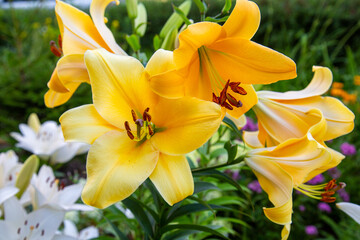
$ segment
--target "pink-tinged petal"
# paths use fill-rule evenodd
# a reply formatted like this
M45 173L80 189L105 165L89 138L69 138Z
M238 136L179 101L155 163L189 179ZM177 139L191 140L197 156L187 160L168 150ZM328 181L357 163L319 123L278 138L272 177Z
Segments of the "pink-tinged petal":
M235 82L240 82L246 84L268 84L282 80L296 78L296 65L293 60L282 54L276 51L251 41L239 38L226 38L212 44L209 48L208 54L213 64L223 79L229 79Z
M173 100L161 98L156 109L155 107L152 121L158 130L155 129L155 133L150 139L156 148L160 151L167 154L174 155L186 154L200 147L213 135L220 125L225 113L220 106L214 103L205 101L199 99L188 97Z
M107 132L112 130L116 130L117 128L109 123L100 116L93 105L84 105L76 108L71 109L66 112L60 117L60 121L62 129L64 136L67 141L72 141L85 142L91 144L99 137Z
M89 73L92 89L94 106L102 117L111 124L121 129L124 129L124 122L129 120L131 128L135 128L132 118L131 110L134 110L138 115L143 113L146 108L150 106L150 112L155 105L155 99L158 97L151 90L148 82L145 77L143 65L136 59L132 57L116 55L101 49L102 50L87 51L85 55L85 61Z
M313 78L309 84L305 89L298 91L290 91L282 93L278 92L266 91L258 91L258 98L266 98L276 100L291 100L302 99L321 95L327 92L331 86L333 77L330 69L326 67L313 66L313 70L314 74Z
M247 39L251 39L256 32L259 26L260 22L260 11L258 7L255 2L244 0L237 0L234 8L232 12L227 20L222 27L226 30L227 37L235 37Z
M89 151L87 162L87 181L82 194L82 199L86 204L100 208L104 208L116 202L124 199L131 195L151 174L155 168L160 154L154 149L148 140L139 145L138 142L130 140L125 132L111 131L103 135L95 141Z
M176 156L172 156L160 153L159 159L157 164L153 172L150 176L151 180L167 203L172 206L174 204L182 200L193 193L194 187L193 179L190 167L185 156L184 155Z
M117 44L112 33L111 32L107 27L105 24L104 19L104 15L106 7L112 2L116 2L117 6L120 2L117 0L93 0L91 3L90 10L90 14L96 28L106 43L108 47L112 50L113 53L123 55L127 55L125 51Z

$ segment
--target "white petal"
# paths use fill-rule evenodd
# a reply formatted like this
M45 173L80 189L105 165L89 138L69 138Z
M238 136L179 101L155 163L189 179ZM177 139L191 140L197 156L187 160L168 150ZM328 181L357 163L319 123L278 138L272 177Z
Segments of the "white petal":
M16 194L19 190L18 188L10 186L6 187L5 187L1 189L0 190L0 204L1 204L8 199Z
M64 220L64 228L63 233L68 236L75 237L75 238L78 237L79 233L77 229L75 224L71 221L67 220Z
M57 192L55 196L54 197L53 202L55 202L60 205L67 206L74 204L80 197L83 187L83 185L81 184L76 184L65 187L64 189L63 189Z
M80 231L79 239L84 240L95 238L99 237L99 232L97 228L92 226L88 227Z
M5 201L4 204L4 213L6 222L9 222L15 224L24 222L26 218L26 212L16 197L11 197L11 198Z
M344 202L339 202L341 203L337 203L336 206L347 214L352 218L358 223L360 224L360 206L356 204Z

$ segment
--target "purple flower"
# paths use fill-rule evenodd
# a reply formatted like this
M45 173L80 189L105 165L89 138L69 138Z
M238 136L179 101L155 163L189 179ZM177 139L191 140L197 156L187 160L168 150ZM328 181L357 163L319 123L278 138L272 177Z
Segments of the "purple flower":
M236 171L228 169L223 172L230 176L236 181L240 179L241 179L241 174L240 176L239 171Z
M323 212L331 213L332 211L330 205L324 202L320 202L318 205L318 209Z
M309 184L310 184L314 185L319 184L323 182L324 182L325 179L324 178L322 174L320 174L316 176L307 182Z
M340 170L336 167L330 169L329 168L328 173L332 178L337 179L341 176L341 174Z
M242 129L242 130L247 131L257 131L258 129L258 124L254 122L251 118L247 117L246 116L247 120L246 124Z
M305 231L307 235L314 236L318 235L318 231L316 227L317 226L311 225L309 225L305 227Z
M343 188L342 188L337 191L337 192L342 200L345 202L350 202L350 197L346 190Z
M346 142L342 144L341 143L340 149L343 154L347 156L351 156L356 154L356 150L355 146Z
M262 191L262 189L258 181L257 180L253 180L255 181L250 182L247 186L250 190L257 193L261 193Z
M306 207L303 205L299 205L299 209L301 212L305 212L306 211Z

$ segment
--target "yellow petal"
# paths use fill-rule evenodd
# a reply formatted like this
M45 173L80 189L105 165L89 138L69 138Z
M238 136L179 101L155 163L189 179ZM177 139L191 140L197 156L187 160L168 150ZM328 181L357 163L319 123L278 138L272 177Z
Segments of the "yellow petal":
M232 81L248 84L269 84L281 80L295 78L296 76L296 66L293 60L278 52L251 41L239 38L229 38L216 42L209 47L210 51L208 51L209 56L211 59L213 64L223 79L229 79Z
M257 148L263 148L264 146L259 140L258 136L259 132L260 131L255 131L251 132L249 131L244 131L243 134L243 139L246 144L247 145L252 148L256 149Z
M87 181L82 194L82 199L86 204L100 208L104 208L116 202L124 199L131 195L150 175L153 171L156 165L159 155L151 145L149 140L138 146L137 142L130 140L126 133L115 131L110 131L96 140L89 150L87 161Z
M283 225L287 225L291 224L292 208L292 198L289 198L287 202L284 204L278 207L270 208L264 208L264 213L268 219L275 223ZM284 231L284 235L286 234Z
M101 47L105 48L110 51L106 44L95 27L95 26L89 15L70 5L58 0L56 4L55 9L57 16L58 21L60 26L64 27L63 38L63 49L64 55L75 53L84 53L88 49L96 49Z
M227 34L227 37L235 37L247 39L251 39L256 32L259 26L260 22L260 12L258 7L255 2L244 0L237 0L234 8L232 12L227 20L223 26Z
M80 83L85 82L90 83L88 73L85 65L84 56L83 54L70 54L63 57L58 61L57 66L57 71L60 81L64 84L65 88L68 84L78 82L76 83Z
M156 128L164 129L155 133L151 140L159 151L167 154L174 155L186 154L200 147L213 135L220 125L225 113L220 106L214 103L205 101L199 99L188 97L173 100L161 98L157 106L153 115L153 122Z
M270 160L265 157L257 155L256 151L251 151L249 155L245 159L246 164L252 169L256 176L262 188L268 195L270 200L274 205L276 207L280 207L286 204L291 199L293 187L292 179L290 175L286 172L275 162Z
M174 61L178 69L184 68L184 77L186 77L188 73L188 68L197 57L198 59L198 48L202 46L206 46L211 44L220 38L225 36L225 32L219 24L208 22L202 22L189 25L188 28L179 34L179 48L174 51ZM197 67L199 68L199 64Z
M241 115L239 118L235 118L230 115L231 114L226 113L226 115L225 116L231 120L236 125L239 130L240 130L246 125L247 121L246 117L245 115Z
M185 78L183 78L176 73L176 67L173 60L173 52L160 49L156 51L147 64L146 71L149 75L149 80L151 89L155 92L161 96L168 98L179 98L184 96L185 92L184 88L184 84Z
M64 136L67 141L72 141L85 142L91 144L99 137L109 131L118 129L114 126L113 126L104 120L98 113L93 105L84 105L79 107L69 110L62 115L59 120L60 120L61 125Z
M184 155L176 156L172 156L160 153L158 162L153 172L150 176L151 180L167 203L172 206L174 204L182 200L188 196L193 194L194 188L192 173L186 158Z
M105 24L104 19L104 13L107 6L112 2L116 2L117 6L120 2L117 0L93 0L91 3L90 10L90 14L93 20L95 26L98 31L106 43L108 47L112 50L113 53L124 55L127 55L125 51L117 44L112 33L111 32L107 27Z
M152 112L156 95L151 90L144 73L144 68L138 60L132 57L118 55L112 54L102 49L101 50L87 51L85 55L85 61L89 73L92 89L94 106L102 117L111 124L119 128L124 129L124 121L132 121L131 109L141 115L148 106Z
M302 90L298 91L290 91L282 93L278 92L266 91L261 91L258 93L259 97L271 99L276 100L291 100L300 99L317 96L321 95L327 92L331 86L333 77L331 72L329 68L318 66L313 66L313 70L315 73L312 80L306 88Z
M57 68L55 68L47 85L48 87L54 91L63 93L67 93L69 91L60 80L57 73Z
M67 102L71 97L80 84L81 83L73 83L75 84L68 85L69 92L65 93L57 92L51 89L49 89L46 93L44 97L45 105L49 108L53 108L61 105Z
M238 100L240 100L243 105L242 106L238 108L234 107L233 110L227 110L228 113L235 118L238 118L252 108L258 101L257 95L252 85L250 84L241 84L241 86L247 93L246 95L234 94L233 92L234 97Z
M290 232L291 226L290 224L286 224L283 228L282 232L281 233L281 240L287 240L289 236Z

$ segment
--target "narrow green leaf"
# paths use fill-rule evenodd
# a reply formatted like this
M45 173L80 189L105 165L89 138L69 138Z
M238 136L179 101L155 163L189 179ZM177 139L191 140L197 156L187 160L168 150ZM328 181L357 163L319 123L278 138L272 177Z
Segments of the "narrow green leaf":
M124 240L128 240L127 236L123 233L120 230L116 225L115 227L115 224L106 217L104 215L105 220L110 224L113 229L115 233L118 238L119 239Z
M179 8L174 5L172 5L173 8L176 13L181 17L184 22L188 25L192 24L190 20L189 20L184 12Z
M195 194L203 191L210 190L217 190L220 189L213 184L208 182L195 182L194 193Z
M161 46L161 40L159 36L160 35L155 35L153 39L153 46L155 51L159 49Z
M126 40L130 46L133 50L135 52L139 50L140 50L141 47L139 37L137 35L133 34L131 35L126 35Z
M128 208L129 208L134 215L135 217L138 221L140 225L146 234L152 237L154 236L152 225L148 216L144 210L144 209L139 203L139 202L131 196L121 202L127 207Z
M167 240L186 239L190 239L186 236L190 236L189 235L201 232L200 230L176 230L178 231L170 232L172 233L166 235L163 239L163 240Z
M213 22L217 23L221 23L226 21L228 18L228 16L226 16L219 18L207 17L206 16L205 21Z
M217 231L212 229L209 227L197 225L191 224L171 224L173 225L168 225L162 228L162 232L165 233L172 230L179 229L194 230L198 230L203 232L207 232L219 237L219 238L228 240L230 239Z
M225 3L221 13L223 14L227 14L229 11L232 5L232 1L230 0L225 0Z
M230 119L226 117L224 117L223 122L232 130L233 130L238 137L242 139L242 135L240 131L238 129L235 123Z

